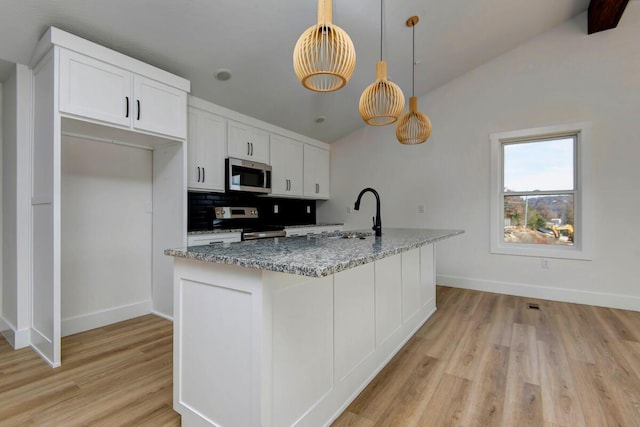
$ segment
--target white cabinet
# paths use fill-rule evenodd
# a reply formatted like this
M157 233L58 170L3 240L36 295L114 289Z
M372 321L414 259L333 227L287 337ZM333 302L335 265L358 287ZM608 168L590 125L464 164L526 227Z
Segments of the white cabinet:
M294 227L285 227L286 237L301 236L305 236L309 234L326 234L335 232L339 232L343 231L343 225L339 224L334 225L312 225L301 227L296 226Z
M193 190L210 191L224 191L225 185L224 169L226 136L226 120L222 117L200 109L189 107L188 114L188 139L187 143L188 161L188 187Z
M308 234L312 233L313 228L315 227L285 227L285 229L286 237L305 236Z
M188 246L200 246L213 244L218 243L232 243L241 241L241 232L223 232L221 233L208 233L189 235L188 238Z
M151 79L146 78L138 75L134 75L134 90L132 100L135 99L135 117L132 115L132 126L136 129L182 138L186 138L186 111L187 101L186 92L180 90Z
M270 155L272 170L272 195L294 197L302 196L303 192L303 143L275 134L271 134L270 143Z
M183 139L186 137L186 92L152 79L147 78L124 69L66 49L60 49L60 89L59 110L64 113L142 131L155 133Z
M343 225L320 225L313 228L313 233L316 234L322 234L338 232L342 232L343 230Z
M227 148L229 157L249 160L269 164L269 133L265 131L243 123L230 120L228 122L228 143Z
M424 322L436 311L435 297L424 303L414 291L417 277L435 277L432 244L418 248L320 278L316 278L181 258L174 259L174 277L176 301L174 317L174 409L181 414L183 425L214 426L220 425L259 426L325 426L352 400L391 359ZM411 308L405 310L403 291L412 288ZM206 333L202 333L202 325L207 325ZM402 317L407 312L414 313L409 317ZM431 295L434 286L426 290Z
M330 194L330 181L329 177L330 171L330 156L329 151L312 145L305 144L304 149L304 196L319 199L328 199Z

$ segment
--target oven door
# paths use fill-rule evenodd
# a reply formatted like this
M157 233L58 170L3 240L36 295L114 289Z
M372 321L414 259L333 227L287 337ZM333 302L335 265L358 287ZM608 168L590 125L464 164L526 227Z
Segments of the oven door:
M228 158L226 162L226 178L227 190L234 191L239 191L257 193L262 193L266 194L271 193L271 166L261 163L244 160L240 159Z

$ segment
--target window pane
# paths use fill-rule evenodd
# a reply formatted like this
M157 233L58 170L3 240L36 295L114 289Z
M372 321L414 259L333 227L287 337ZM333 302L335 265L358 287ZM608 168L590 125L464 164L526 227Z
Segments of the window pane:
M503 144L504 162L504 191L509 192L574 190L574 138L563 138L554 140Z
M504 243L512 243L574 245L574 196L570 194L558 194L556 195L534 196L504 196Z

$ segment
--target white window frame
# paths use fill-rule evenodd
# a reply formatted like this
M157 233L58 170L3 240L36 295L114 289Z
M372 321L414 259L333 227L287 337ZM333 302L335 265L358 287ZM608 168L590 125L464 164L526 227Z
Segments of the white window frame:
M591 122L582 122L495 133L490 134L491 152L491 225L490 252L496 254L527 256L547 258L558 258L584 260L591 260L593 247L594 231L592 220L593 193L591 187L590 177L592 173L591 149ZM503 144L531 140L532 141L576 135L574 156L575 160L574 165L575 182L574 195L574 228L576 239L573 245L556 245L513 243L504 242L504 225L503 170L504 166L503 151Z

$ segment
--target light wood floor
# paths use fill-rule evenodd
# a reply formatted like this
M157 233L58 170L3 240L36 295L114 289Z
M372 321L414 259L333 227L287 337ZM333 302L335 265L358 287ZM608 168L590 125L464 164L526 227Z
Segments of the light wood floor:
M62 368L52 369L30 349L13 350L4 339L0 339L0 426L111 426L180 426L180 416L172 408L172 323L156 316L150 315L62 338Z
M334 423L334 427L351 426L568 426L630 426L640 426L640 313L439 287L437 292L438 310L398 354ZM539 303L540 310L528 309L528 302Z
M434 315L335 422L333 426L546 426L640 426L640 313L545 301L442 287L438 287L438 310ZM29 349L14 351L0 338L0 426L180 426L180 416L172 410L172 323L154 316L144 317L63 338L63 367L53 370ZM539 303L540 310L528 309L527 302Z

